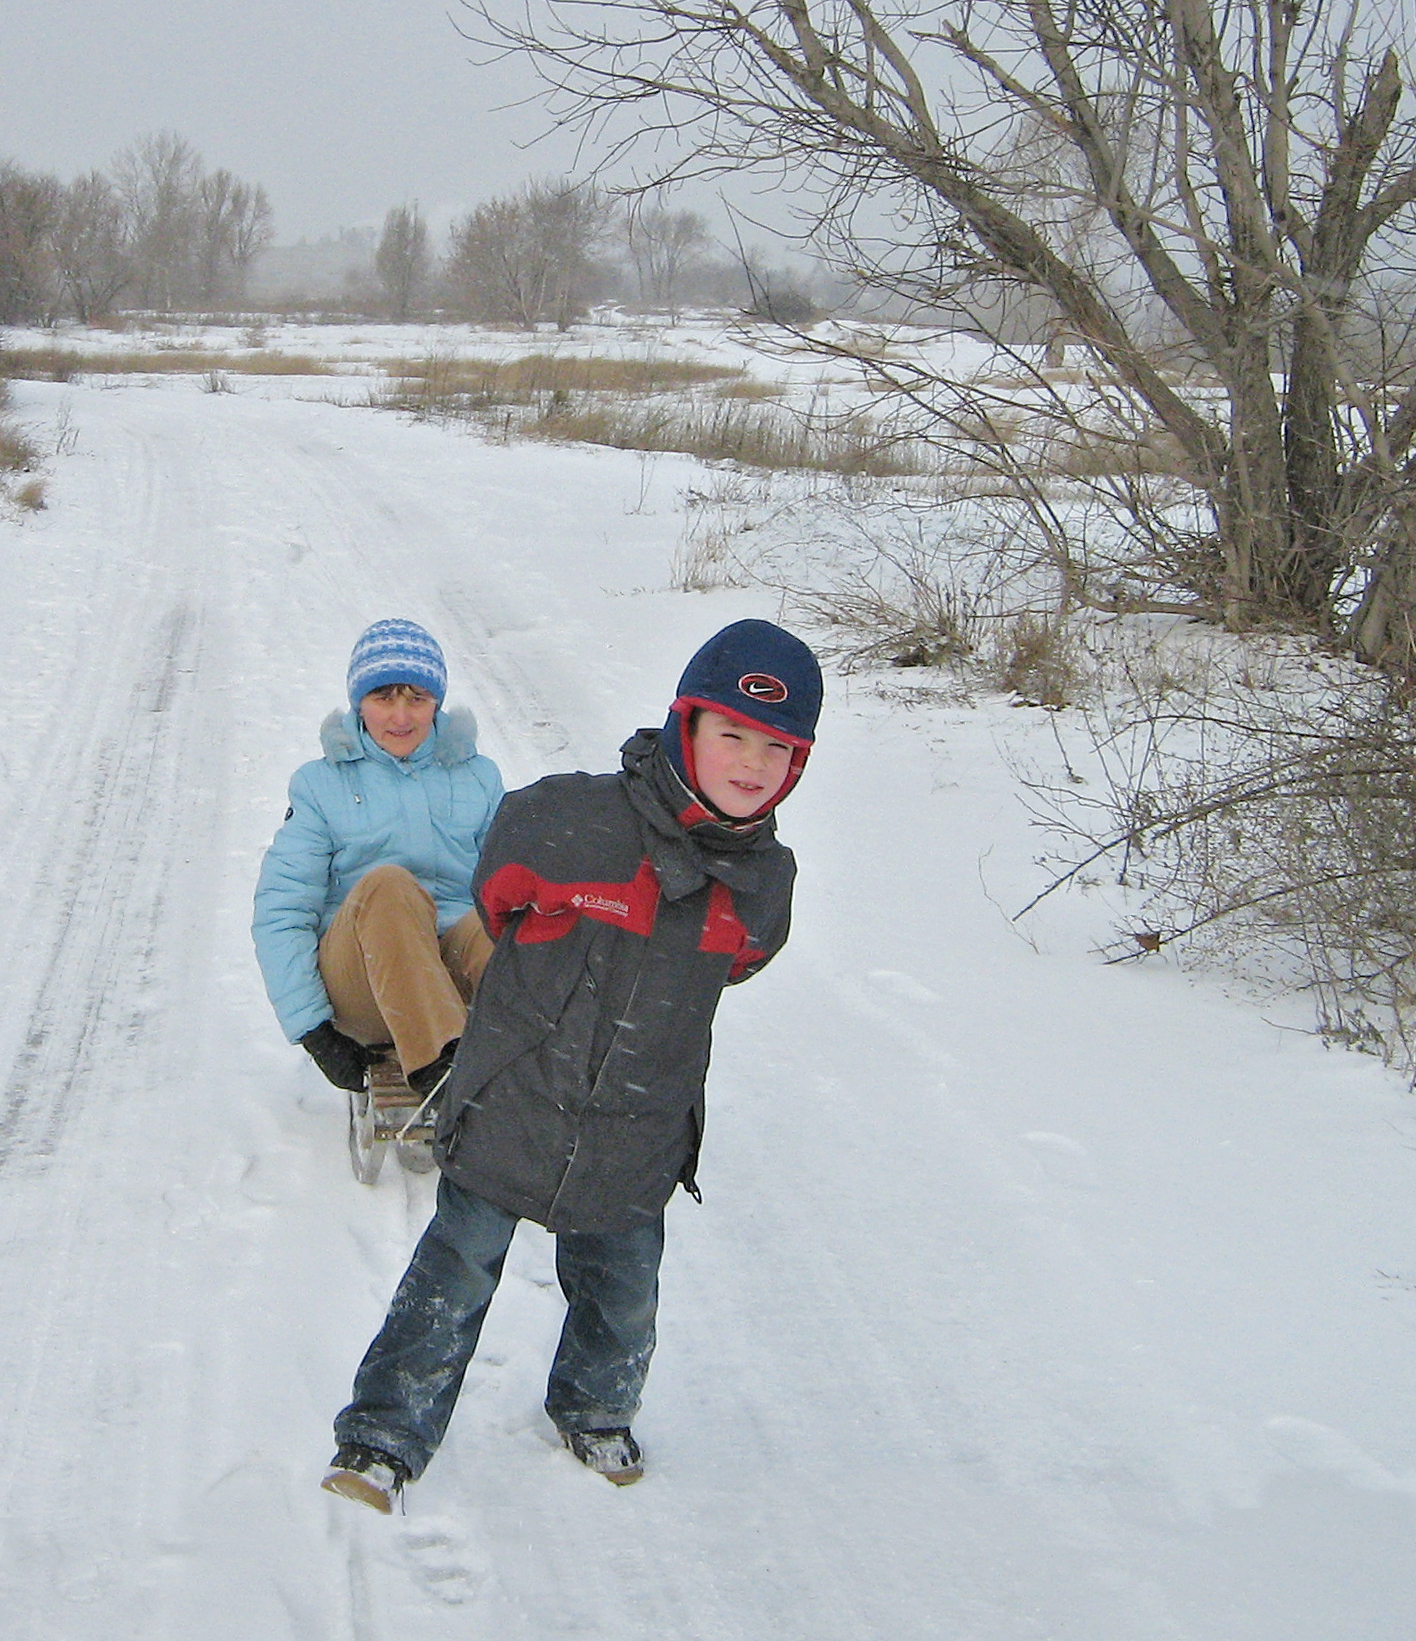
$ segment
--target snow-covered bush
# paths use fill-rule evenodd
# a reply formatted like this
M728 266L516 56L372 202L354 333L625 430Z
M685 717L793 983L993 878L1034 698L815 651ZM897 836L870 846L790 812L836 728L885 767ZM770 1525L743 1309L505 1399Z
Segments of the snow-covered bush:
M1098 786L1033 787L1041 817L1062 841L1055 855L1052 889L1106 876L1130 893L1132 913L1118 930L1112 960L1177 949L1229 967L1247 982L1312 995L1319 1027L1329 1039L1369 1049L1416 1073L1416 701L1387 679L1299 640L1250 639L1210 645L1199 635L1189 667L1133 664L1125 691L1110 693L1089 715L1103 781Z

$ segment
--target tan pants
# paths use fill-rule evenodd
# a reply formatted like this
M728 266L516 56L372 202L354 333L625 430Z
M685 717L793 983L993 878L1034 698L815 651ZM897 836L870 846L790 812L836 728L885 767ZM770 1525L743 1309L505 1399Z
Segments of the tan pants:
M349 894L320 943L317 963L333 1008L335 1027L362 1044L393 1043L406 1075L433 1062L449 1042L463 1034L468 1004L494 947L474 909L439 938L433 898L404 867L388 865L369 871Z

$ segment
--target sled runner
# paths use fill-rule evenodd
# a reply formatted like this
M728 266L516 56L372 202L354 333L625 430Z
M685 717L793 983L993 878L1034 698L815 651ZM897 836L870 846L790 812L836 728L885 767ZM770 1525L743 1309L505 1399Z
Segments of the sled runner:
M362 1184L372 1185L377 1181L388 1146L392 1144L401 1165L412 1172L428 1172L435 1166L431 1148L435 1110L407 1085L394 1050L383 1047L374 1050L363 1089L349 1093L349 1148L353 1173Z

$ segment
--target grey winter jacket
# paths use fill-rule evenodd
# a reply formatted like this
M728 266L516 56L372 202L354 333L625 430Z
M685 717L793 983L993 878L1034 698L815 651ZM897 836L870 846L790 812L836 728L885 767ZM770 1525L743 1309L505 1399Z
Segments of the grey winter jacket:
M614 1231L657 1215L679 1181L693 1191L712 1021L722 987L754 975L786 942L795 865L791 852L776 840L771 816L750 828L725 826L705 817L661 753L657 732L642 730L625 745L620 774L551 776L505 798L484 847L476 881L479 908L497 947L478 991L443 1103L437 1142L438 1163L453 1181L507 1210L557 1230Z

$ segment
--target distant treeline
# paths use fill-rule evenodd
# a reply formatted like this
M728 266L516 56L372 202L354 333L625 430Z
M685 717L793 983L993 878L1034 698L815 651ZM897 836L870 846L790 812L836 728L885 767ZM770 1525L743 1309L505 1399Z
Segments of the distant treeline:
M193 307L216 308L241 302L253 262L272 238L272 212L265 190L221 169L210 172L189 142L171 132L145 138L119 154L107 171L92 170L68 183L0 161L0 323L51 322L66 315L87 322L123 306L162 311Z
M736 306L795 323L810 320L821 297L806 275L769 270L759 254L730 252L715 243L705 216L648 199L626 204L592 186L559 179L529 181L513 193L482 203L456 220L437 246L418 204L390 208L380 231L345 232L322 260L316 248L272 253L273 214L264 188L207 165L185 137L166 132L137 141L110 164L68 182L0 160L0 323L92 322L120 311L212 312L328 305L396 321L435 316L528 327L549 321L565 327L597 304L619 303L671 313L687 305Z
M641 198L627 203L590 186L563 179L530 180L513 193L482 203L453 222L443 248L435 250L418 206L398 206L388 213L366 269L350 278L349 289L359 302L397 320L435 311L457 319L528 327L551 321L563 328L596 305L615 303L672 313L687 305L731 306L766 311L793 323L811 319L816 304L807 276L768 270L758 253L729 253L715 242L703 215Z

